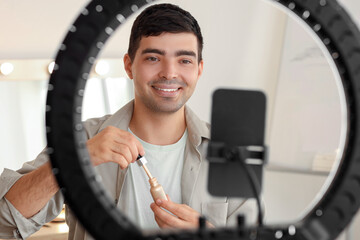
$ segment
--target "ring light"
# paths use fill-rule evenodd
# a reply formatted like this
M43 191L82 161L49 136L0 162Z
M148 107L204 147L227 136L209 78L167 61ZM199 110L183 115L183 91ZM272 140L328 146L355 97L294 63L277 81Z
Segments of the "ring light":
M202 228L196 231L186 231L174 233L160 233L150 236L143 236L140 230L129 221L117 208L107 195L91 164L86 147L86 138L81 119L81 108L85 85L91 68L98 54L109 37L128 17L150 1L140 0L94 0L89 3L71 27L57 54L53 73L50 78L47 101L46 116L48 151L52 164L54 173L69 206L86 229L97 239L256 239L298 239L317 240L334 239L341 233L356 213L360 205L360 96L360 32L346 13L335 0L272 0L285 6L310 26L329 52L339 73L345 94L348 117L346 142L340 165L329 187L323 197L309 213L299 222L281 226L265 226L261 228L245 228L240 222L238 228L206 230Z

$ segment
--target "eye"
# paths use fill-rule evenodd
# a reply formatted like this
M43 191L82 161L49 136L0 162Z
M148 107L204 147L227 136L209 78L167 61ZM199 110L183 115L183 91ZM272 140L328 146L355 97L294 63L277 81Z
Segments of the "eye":
M147 57L146 60L148 61L155 62L159 60L157 57L149 56L151 57Z
M183 64L190 64L193 62L191 60L187 59L182 59L181 62Z

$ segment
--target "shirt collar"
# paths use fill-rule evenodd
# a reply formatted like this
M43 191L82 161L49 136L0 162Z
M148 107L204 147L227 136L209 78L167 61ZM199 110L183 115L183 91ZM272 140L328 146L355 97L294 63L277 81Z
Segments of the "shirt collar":
M190 141L193 145L198 146L201 144L202 138L209 139L210 139L210 124L203 121L200 119L186 104L185 109L185 117L188 130L189 138Z
M203 121L193 112L189 106L185 105L185 116L188 132L188 136L190 141L193 145L198 146L201 144L203 138L210 139L210 124ZM119 110L108 120L106 125L113 125L119 127L120 129L127 130L133 113L134 104L134 100L132 100Z

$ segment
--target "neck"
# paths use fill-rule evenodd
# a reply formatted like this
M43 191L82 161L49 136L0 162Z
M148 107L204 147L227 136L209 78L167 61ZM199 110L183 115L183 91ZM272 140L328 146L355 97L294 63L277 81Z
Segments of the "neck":
M167 145L176 143L183 135L186 128L185 113L185 108L183 107L176 112L172 113L155 113L146 108L139 104L135 100L133 115L131 120L129 126L132 132L138 137L144 141L152 144L159 145Z

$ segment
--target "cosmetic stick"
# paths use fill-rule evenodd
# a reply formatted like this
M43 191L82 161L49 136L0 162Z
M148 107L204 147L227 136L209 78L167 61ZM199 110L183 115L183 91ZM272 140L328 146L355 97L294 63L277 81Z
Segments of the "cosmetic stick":
M139 155L137 159L139 164L142 166L147 175L149 179L150 187L150 192L155 203L156 199L160 199L167 200L167 198L162 186L158 183L156 178L152 176L149 170L146 165L147 161L145 157L140 155Z

